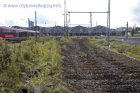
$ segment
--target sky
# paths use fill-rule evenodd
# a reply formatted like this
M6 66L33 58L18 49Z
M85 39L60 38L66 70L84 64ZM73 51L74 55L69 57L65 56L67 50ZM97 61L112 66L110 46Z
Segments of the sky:
M1 0L0 3L0 26L16 26L14 25L21 26L28 26L28 18L33 21L35 20L34 13L36 10L37 14L37 24L40 26L53 26L58 25L63 26L64 22L64 0ZM134 26L140 26L140 10L139 6L140 4L140 0L111 0L111 28L115 28L119 27L126 26L127 21L129 22L129 26L133 27ZM108 8L108 0L67 0L67 11L71 11L90 12L107 12ZM90 26L90 15L89 13L81 14L75 13L71 13L70 15L70 19L69 26L83 25L84 26ZM92 20L93 26L100 25L106 26L107 24L106 19L107 21L107 15L106 13L102 14L94 14L96 13L92 14Z

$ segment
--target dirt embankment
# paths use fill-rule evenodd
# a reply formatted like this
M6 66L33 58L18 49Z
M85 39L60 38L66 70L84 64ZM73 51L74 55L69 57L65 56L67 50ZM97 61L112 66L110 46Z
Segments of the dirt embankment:
M92 48L90 45L89 45L87 40L83 39L73 39L73 42L67 46L67 50L63 53L65 57L64 60L63 67L64 71L63 74L64 78L67 82L72 93L140 93L140 62L126 57L112 52L104 49L100 49L93 46Z

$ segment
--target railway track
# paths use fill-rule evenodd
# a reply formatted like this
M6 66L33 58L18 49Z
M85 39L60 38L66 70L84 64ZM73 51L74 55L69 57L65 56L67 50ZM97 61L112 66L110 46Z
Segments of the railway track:
M96 46L91 47L86 39L73 39L73 42L67 46L67 50L63 53L65 57L64 59L63 66L63 76L69 86L68 86L72 93L140 93L140 62L126 57L112 52L104 49L100 49L95 47Z

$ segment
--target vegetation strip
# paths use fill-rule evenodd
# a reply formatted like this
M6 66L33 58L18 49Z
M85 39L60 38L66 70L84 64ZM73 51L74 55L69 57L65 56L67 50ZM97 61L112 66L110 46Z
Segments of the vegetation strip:
M62 93L67 90L65 83L62 78L61 75L62 69L61 67L62 57L60 53L61 52L60 49L59 41L55 39L41 38L36 41L36 39L34 38L30 38L30 39L21 43L10 44L7 42L3 40L0 40L0 93L11 93L9 92L19 93L22 91L35 92L39 92L39 93L43 92L52 93Z
M100 39L90 38L89 40L90 44L95 45L98 47L108 49L114 52L119 53L121 54L129 57L137 60L140 60L140 46L138 45L129 45L121 42L115 41L110 41L110 47L108 47L108 42L106 40L102 39Z

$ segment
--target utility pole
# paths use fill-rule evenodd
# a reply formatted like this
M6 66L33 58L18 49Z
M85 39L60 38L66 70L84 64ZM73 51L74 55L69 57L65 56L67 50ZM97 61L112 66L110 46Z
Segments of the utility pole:
M37 26L37 12L35 10L35 26Z
M89 30L89 37L91 35L92 29L92 13L90 11L90 26L91 30Z
M70 24L70 12L68 12L69 17L68 22L68 27Z
M127 21L126 28L126 39L128 39L128 23Z
M37 24L37 12L35 10L35 26L36 34L35 35L37 41L37 29L38 31Z
M67 37L69 34L68 29L68 25L67 14L68 16L67 8L67 4L66 0L64 0L64 32L65 30Z
M108 0L108 8L107 19L107 23L108 33L107 37L108 35L108 45L110 42L110 10L111 6L110 8L111 3L109 2L112 0Z
M64 0L64 31L66 32L66 0ZM67 34L68 33L66 33L66 34Z

